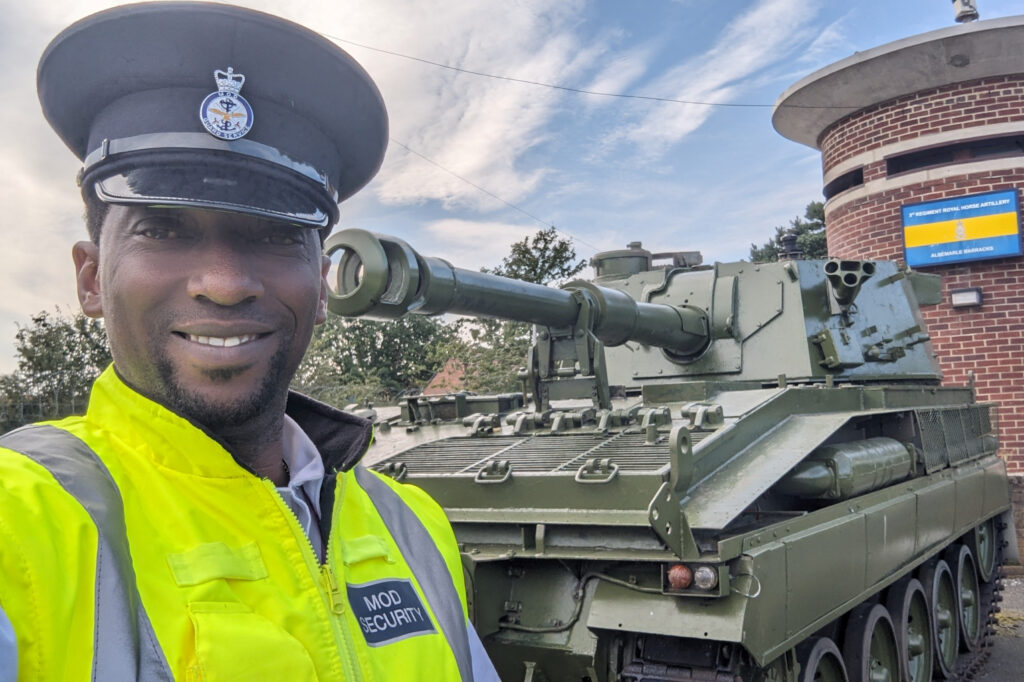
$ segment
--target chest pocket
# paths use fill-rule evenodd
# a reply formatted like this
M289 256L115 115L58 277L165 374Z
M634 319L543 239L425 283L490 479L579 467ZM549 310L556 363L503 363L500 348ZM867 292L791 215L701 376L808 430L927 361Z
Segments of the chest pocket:
M195 633L196 663L188 668L187 682L204 682L282 680L301 682L315 682L317 678L313 661L301 643L280 627L252 610L244 604L227 602L193 602L188 607Z
M191 601L187 607L194 633L195 660L187 666L187 682L202 682L284 680L301 682L317 680L314 662L301 642L277 624L236 599L226 584L233 581L261 581L269 576L257 545L253 542L238 548L221 543L207 543L178 554L168 555L167 559L176 583L180 587L203 586L197 593L224 600ZM223 592L217 589L217 582L225 587Z

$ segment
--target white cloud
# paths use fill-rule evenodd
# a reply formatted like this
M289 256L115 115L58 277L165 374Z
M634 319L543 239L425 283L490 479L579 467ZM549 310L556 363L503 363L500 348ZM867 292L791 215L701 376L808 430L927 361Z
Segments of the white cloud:
M538 230L535 226L506 223L457 219L443 219L424 224L421 234L411 245L426 256L436 256L440 254L454 266L474 270L498 265L509 252L512 244L534 234Z
M648 71L654 47L645 45L614 55L609 59L604 61L600 72L587 84L581 88L592 92L613 93L628 93L629 89ZM616 102L614 98L592 95L588 95L583 98L590 105L610 105Z
M797 59L799 63L815 67L839 57L845 56L852 52L853 48L843 29L843 25L846 20L845 16L822 28L811 44L804 49Z
M812 0L761 0L754 7L731 22L706 53L686 60L644 87L644 93L688 101L719 103L731 102L746 89L744 81L768 66L788 58L807 36L805 28L814 12ZM645 155L656 158L702 125L714 113L714 107L694 104L661 103L652 105L647 114L638 122L624 127L610 134L605 145L612 148L624 141L634 144Z
M518 167L522 155L545 139L544 127L554 114L562 92L452 71L339 42L365 66L380 88L390 112L392 137L455 173L513 202L534 190L544 173ZM373 3L349 4L324 15L318 14L311 25L327 35L460 68L543 82L565 82L585 70L601 51L598 46L583 46L573 31L572 18L582 10L583 2L480 3L473 0L456 0L444 3L417 3L404 0L380 0ZM392 144L386 164L373 188L381 202L402 204L438 200L447 208L464 207L474 210L492 210L503 205L450 174Z

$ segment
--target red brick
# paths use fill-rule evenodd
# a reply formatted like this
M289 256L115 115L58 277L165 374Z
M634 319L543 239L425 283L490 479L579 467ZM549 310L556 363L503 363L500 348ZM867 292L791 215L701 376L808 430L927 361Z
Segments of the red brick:
M947 385L967 385L968 370L973 372L978 399L999 401L1001 449L1010 470L1024 474L1024 373L1024 260L1017 257L925 269L944 275L943 290L945 302L950 289L962 286L982 286L986 301L980 310L952 310L947 303L922 309ZM956 130L1000 123L1024 122L1024 75L1009 75L945 86L911 94L859 111L834 124L820 136L823 173L852 157L898 140L910 140L944 130ZM1024 166L1006 170L962 175L909 186L857 199L827 212L829 254L838 257L902 260L903 250L900 205L932 199L1024 187ZM866 164L863 170L866 181L885 177L885 161Z

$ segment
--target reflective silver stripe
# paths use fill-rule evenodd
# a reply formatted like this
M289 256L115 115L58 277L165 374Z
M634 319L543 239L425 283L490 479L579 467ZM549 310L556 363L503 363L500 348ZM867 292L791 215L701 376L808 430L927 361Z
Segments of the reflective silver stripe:
M173 682L173 676L140 600L128 546L122 500L111 475L97 455L82 440L67 432L52 426L30 425L0 437L0 446L22 453L48 470L67 492L77 500L90 515L98 530L96 570L93 659L92 681L96 682L141 680L146 681Z
M404 501L384 482L360 465L353 470L358 483L367 493L402 553L407 559L413 573L455 655L462 680L468 682L473 680L472 663L465 617L459 596L445 561L430 535L419 519Z
M13 628L2 607L0 607L0 682L17 682L18 658L16 637Z

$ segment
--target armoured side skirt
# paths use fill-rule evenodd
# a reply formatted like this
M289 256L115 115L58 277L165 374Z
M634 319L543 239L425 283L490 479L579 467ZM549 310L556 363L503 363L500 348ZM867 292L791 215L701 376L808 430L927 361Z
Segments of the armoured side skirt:
M762 666L867 598L907 574L982 521L1009 509L1009 491L1003 461L993 456L954 469L950 469L814 512L801 518L753 533L735 569L754 575L753 581L774 589L761 589L754 599L735 592L720 600L665 599L661 594L644 594L609 583L599 583L585 623L592 628L741 643Z

